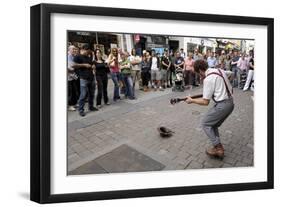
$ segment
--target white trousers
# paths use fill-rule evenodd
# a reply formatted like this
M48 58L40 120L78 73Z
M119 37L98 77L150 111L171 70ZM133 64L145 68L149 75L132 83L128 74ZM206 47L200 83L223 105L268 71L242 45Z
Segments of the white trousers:
M244 87L243 90L248 90L249 86L251 82L254 78L254 70L249 70L248 73L246 82Z

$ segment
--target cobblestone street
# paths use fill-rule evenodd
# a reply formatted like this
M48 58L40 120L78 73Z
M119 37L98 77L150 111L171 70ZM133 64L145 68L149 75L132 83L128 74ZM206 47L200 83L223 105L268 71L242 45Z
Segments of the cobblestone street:
M191 94L198 94L202 92L202 87L192 89L192 91L178 92L172 92L171 88L164 91L153 91L145 93L136 89L137 100L130 100L124 99L117 102L112 102L112 86L109 84L109 94L111 105L102 107L98 112L87 112L85 117L80 117L77 112L68 112L68 174L72 175L77 174L100 173L127 172L162 170L174 170L229 167L240 167L253 166L253 144L253 92L250 91L244 92L238 89L234 90L234 94L235 108L233 112L220 128L221 140L225 147L225 156L223 160L209 158L205 153L206 148L211 146L207 137L200 127L200 120L208 108L212 106L213 102L207 107L184 103L180 103L173 106L169 103L170 98L175 97L181 97ZM171 138L161 138L157 130L158 126L165 126L171 129L175 132Z

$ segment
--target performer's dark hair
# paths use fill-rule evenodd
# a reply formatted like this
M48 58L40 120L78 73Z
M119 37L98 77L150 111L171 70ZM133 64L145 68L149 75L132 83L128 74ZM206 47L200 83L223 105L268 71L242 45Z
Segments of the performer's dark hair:
M206 71L208 68L208 64L206 60L199 59L198 61L197 59L194 63L194 68L195 72L199 73L199 69L200 70Z

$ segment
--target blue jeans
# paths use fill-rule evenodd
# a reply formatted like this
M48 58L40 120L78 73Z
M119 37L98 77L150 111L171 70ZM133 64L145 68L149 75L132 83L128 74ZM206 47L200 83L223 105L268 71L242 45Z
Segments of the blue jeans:
M238 83L239 85L238 80L238 73L237 75L238 71L238 67L234 66L232 69L232 71L234 75L232 82L232 87L238 87L239 86Z
M78 103L79 103L79 112L83 112L84 110L85 101L88 93L88 100L89 108L92 108L94 103L94 97L96 85L95 80L89 81L91 80L80 79L80 95Z
M123 78L125 85L126 89L125 92L125 96L129 97L130 98L134 98L133 82L132 77L130 74L123 74Z
M119 89L120 73L118 72L111 72L111 77L114 84L114 89L113 100L116 100L120 98Z

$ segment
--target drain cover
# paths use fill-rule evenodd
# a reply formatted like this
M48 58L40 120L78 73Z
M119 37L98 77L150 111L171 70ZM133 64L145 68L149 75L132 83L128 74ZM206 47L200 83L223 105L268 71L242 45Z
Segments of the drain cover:
M108 173L133 172L157 171L164 169L163 168L166 166L161 163L140 152L125 144L124 144L105 154L86 164L81 166L68 174L71 174L69 175L86 174Z

